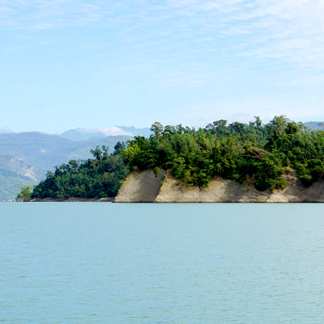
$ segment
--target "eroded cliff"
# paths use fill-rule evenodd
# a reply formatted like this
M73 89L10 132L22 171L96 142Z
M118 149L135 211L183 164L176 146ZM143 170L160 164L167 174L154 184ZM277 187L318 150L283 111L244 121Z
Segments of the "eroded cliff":
M162 186L163 174L161 173L156 177L152 170L146 170L148 171L138 172L134 171L129 174L119 190L117 195L115 198L115 202L155 202L157 196L158 196L161 186Z
M117 202L146 202L169 203L221 203L225 202L248 203L259 203L263 202L272 203L297 202L324 202L324 182L322 179L307 188L301 184L294 171L290 172L286 177L288 184L287 188L279 192L263 191L258 191L251 185L240 185L230 180L226 180L218 177L211 180L208 188L201 188L195 187L191 188L187 188L172 176L169 170L164 176L161 172L157 178L151 170L140 172L133 171L127 178L122 185L115 200Z

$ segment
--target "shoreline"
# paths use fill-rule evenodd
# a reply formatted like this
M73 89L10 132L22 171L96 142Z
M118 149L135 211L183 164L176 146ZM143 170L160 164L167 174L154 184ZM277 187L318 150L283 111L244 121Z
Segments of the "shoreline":
M239 184L231 180L215 177L210 181L209 186L204 188L194 187L188 188L173 177L170 170L163 171L156 175L152 170L146 170L141 172L135 171L131 172L123 182L118 192L116 197L102 198L80 198L58 199L44 198L46 199L33 199L29 202L102 202L125 203L324 203L324 179L320 179L307 188L297 176L296 170L285 174L287 186L284 190L272 190L258 191L253 185L253 183Z
M108 197L106 198L101 198L97 199L93 198L77 198L59 199L53 199L49 198L41 199L36 198L28 201L29 202L113 202L115 201L115 197Z
M131 172L123 183L115 199L115 203L134 203L138 202L157 203L324 203L324 179L320 179L309 187L305 187L297 176L296 170L285 174L287 186L284 190L270 190L258 191L253 185L253 183L240 184L233 181L219 177L215 177L210 181L209 186L204 188L194 187L188 188L173 177L170 170L164 171L156 176L152 170L146 170L141 172L135 171Z

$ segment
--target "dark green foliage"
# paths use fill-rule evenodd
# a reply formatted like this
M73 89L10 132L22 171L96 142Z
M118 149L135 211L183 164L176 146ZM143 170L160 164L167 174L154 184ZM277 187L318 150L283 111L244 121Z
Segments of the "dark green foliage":
M258 190L273 189L284 189L287 185L284 175L288 167L295 169L299 177L305 185L309 185L324 175L324 132L311 131L301 123L296 123L283 116L277 116L267 124L263 125L260 117L256 116L255 121L248 124L236 122L228 125L226 120L215 121L198 130L180 125L174 126L168 125L164 127L157 122L152 125L151 130L154 134L147 138L139 136L129 141L129 146L123 152L131 169L146 170L171 169L173 176L188 186L207 186L212 178L217 175L227 179L231 179L241 183L252 181Z
M124 157L120 153L125 147L125 143L117 143L114 154L108 154L108 147L104 146L91 150L94 158L83 161L70 160L68 164L64 164L60 166L55 166L55 172L49 171L46 175L46 179L38 184L34 189L32 194L32 198L38 198L67 199L72 197L77 198L95 198L114 197L117 193L123 180L127 177L129 170L128 166L124 162Z
M324 170L323 163L321 160L317 159L312 159L307 162L307 163L304 164L296 162L296 167L298 174L299 178L303 181L303 183L307 186L311 185L313 182L318 180L324 174Z

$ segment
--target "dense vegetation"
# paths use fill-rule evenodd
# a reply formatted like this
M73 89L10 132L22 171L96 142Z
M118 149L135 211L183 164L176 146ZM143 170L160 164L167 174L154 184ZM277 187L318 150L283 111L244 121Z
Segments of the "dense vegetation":
M298 176L303 182L307 186L320 178L324 172L324 132L311 130L304 126L304 124L291 121L284 116L277 116L265 126L258 116L254 121L247 124L237 122L227 125L227 120L218 120L198 130L180 125L164 127L158 122L152 125L151 130L154 134L147 138L139 136L129 141L129 146L123 152L131 169L143 170L152 169L157 172L162 169L170 169L175 178L189 186L207 186L212 178L217 175L227 179L231 179L241 183L251 183L259 190L272 189L283 189L288 185L283 175L291 169L297 170Z
M0 201L5 200L5 201L15 199L21 186L30 185L35 185L41 180L45 178L46 170L53 170L55 165L60 165L70 160L88 159L92 157L89 149L104 145L111 147L110 154L118 141L122 142L133 137L129 136L111 136L103 138L92 138L86 141L73 141L54 135L32 132L18 133L0 134Z
M95 158L82 161L70 160L68 164L56 166L54 172L48 172L45 180L40 182L33 190L31 198L42 198L65 199L73 197L88 198L114 197L130 170L142 170L151 169L156 173L165 170L170 169L174 177L187 186L206 187L214 176L218 176L255 186L259 190L272 189L283 189L288 185L284 175L294 169L304 185L308 186L324 175L324 131L312 130L283 116L277 116L267 124L263 124L259 117L255 117L255 121L246 124L237 122L228 125L226 120L219 120L209 124L204 128L194 129L180 125L163 127L160 123L156 122L151 126L152 135L148 138L141 136L136 136L126 144L118 142L113 153L109 155L107 147L103 146L90 151Z
M111 154L108 153L108 147L103 145L101 149L97 146L95 150L90 150L95 158L82 161L70 160L68 164L64 164L60 166L55 166L55 172L48 171L46 175L46 179L40 182L33 190L31 198L38 198L67 199L72 197L83 198L95 198L114 197L121 185L121 181L125 179L129 171L128 167L124 162L124 158L121 152L125 148L125 144L118 142L115 147L115 151Z

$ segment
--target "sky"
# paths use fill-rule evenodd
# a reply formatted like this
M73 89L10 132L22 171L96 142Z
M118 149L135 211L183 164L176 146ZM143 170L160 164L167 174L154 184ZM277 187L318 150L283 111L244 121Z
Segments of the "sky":
M14 131L41 131L51 133L60 133L66 130L80 127L93 129L99 127L123 126L148 127L156 121L172 125L181 124L196 127L203 127L214 120L225 119L231 122L235 121L248 122L258 115L266 123L276 115L285 115L296 121L324 120L324 2L319 0L162 0L158 1L134 0L0 0L0 128L8 127Z

